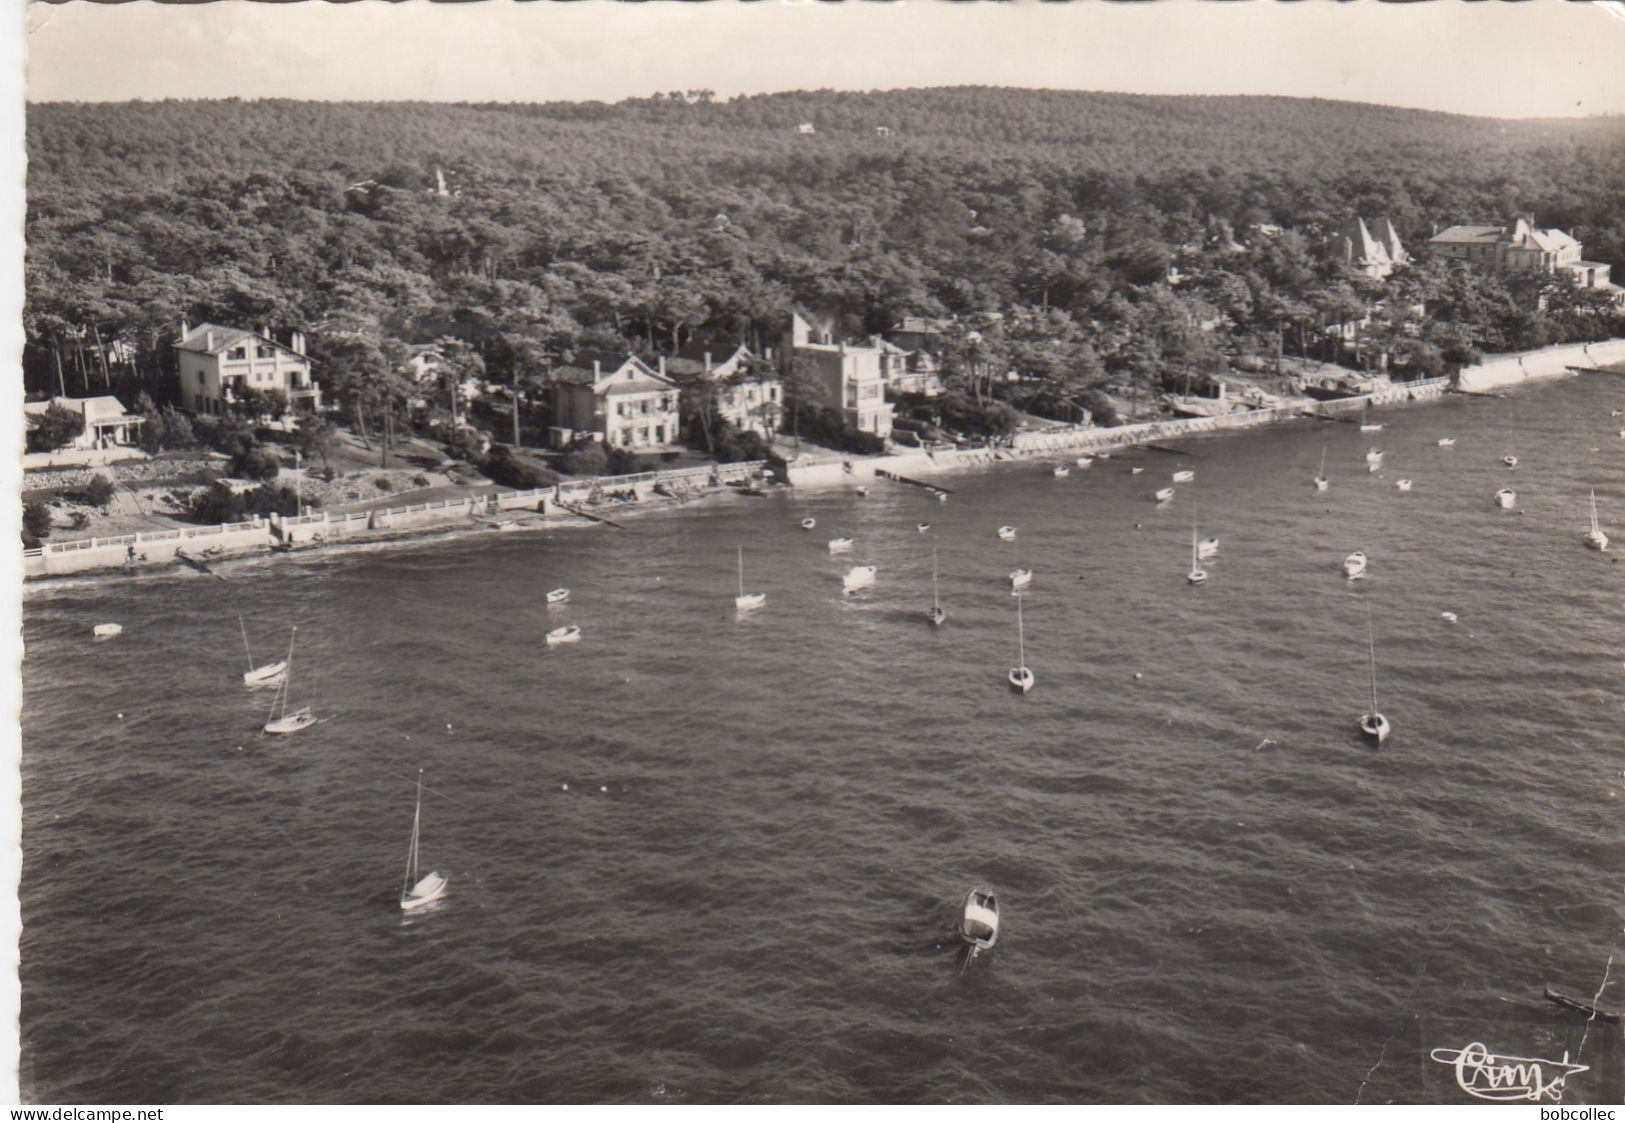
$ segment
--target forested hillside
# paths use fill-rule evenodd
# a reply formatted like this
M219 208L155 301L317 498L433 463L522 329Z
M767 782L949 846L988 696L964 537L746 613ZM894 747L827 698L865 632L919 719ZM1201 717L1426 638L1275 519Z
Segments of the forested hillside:
M1312 345L1314 328L1386 297L1429 300L1429 328L1408 346L1423 367L1483 341L1521 346L1615 331L1618 317L1564 296L1539 316L1529 293L1433 263L1382 285L1342 276L1312 252L1317 237L1356 215L1390 217L1413 250L1439 225L1533 214L1539 225L1573 230L1593 257L1625 273L1625 119L1516 123L1352 104L1272 98L1157 97L971 88L860 94L815 91L716 101L704 90L609 105L321 104L278 100L30 106L26 374L31 388L56 388L52 342L95 335L131 349L110 375L163 392L167 337L181 318L309 331L324 381L338 397L372 394L387 377L395 344L460 337L495 378L538 373L579 345L670 352L697 334L770 342L795 301L843 314L851 330L880 330L905 313L1006 312L1002 359L1065 382L1207 371L1227 352ZM68 390L103 375L70 368Z

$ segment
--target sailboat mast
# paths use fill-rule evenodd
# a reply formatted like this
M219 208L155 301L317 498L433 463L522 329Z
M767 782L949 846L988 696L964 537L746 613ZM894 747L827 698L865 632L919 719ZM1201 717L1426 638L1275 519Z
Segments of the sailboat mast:
M1599 527L1594 488L1590 493L1590 501L1591 529L1594 534L1599 531Z
M417 798L406 869L403 880L402 897L406 895L415 877L417 860L419 831L421 810L422 768L419 772Z
M1374 650L1374 633L1369 606L1368 607L1368 640L1370 655L1371 689L1372 695L1372 713L1378 712Z
M1017 596L1018 618L1018 667L1025 667L1024 648L1024 632L1022 612L1022 598L1018 592Z
M937 549L934 545L933 550L933 608L939 607L938 579L938 558Z
M743 580L742 546L738 548L738 575L739 597L745 596Z
M245 646L245 653L248 659L248 668L251 672L254 668L251 651L246 633L246 626L244 622L243 617L239 614L239 622Z

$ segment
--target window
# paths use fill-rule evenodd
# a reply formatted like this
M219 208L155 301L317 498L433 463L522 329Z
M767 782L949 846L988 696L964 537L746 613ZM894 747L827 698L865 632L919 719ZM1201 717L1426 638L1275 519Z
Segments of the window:
M203 371L199 370L196 374L197 383L201 386L205 380L205 376Z
M231 360L240 360L246 358L246 347L239 346L231 349L227 353L227 358Z
M257 346L256 354L258 358L274 358L276 353L275 348L272 344L266 343L262 343Z

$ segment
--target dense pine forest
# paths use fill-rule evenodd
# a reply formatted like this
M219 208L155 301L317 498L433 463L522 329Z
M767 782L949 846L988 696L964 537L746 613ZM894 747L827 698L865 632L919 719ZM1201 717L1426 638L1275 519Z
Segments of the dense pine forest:
M1414 254L1437 226L1528 216L1583 239L1586 257L1625 271L1625 119L1501 121L1346 103L1270 98L1166 97L965 88L878 93L789 93L719 101L702 89L612 104L470 105L238 101L31 105L28 112L27 389L172 397L168 342L181 319L307 332L331 401L388 403L403 345L438 340L489 379L538 378L578 347L629 348L652 358L700 337L772 345L795 303L837 314L851 333L883 330L903 315L1003 314L972 354L944 355L951 375L1007 366L1032 375L1019 389L1034 410L1093 387L1161 383L1214 373L1232 356L1321 349L1321 326L1376 311L1368 330L1401 369L1428 374L1487 350L1625 333L1619 313L1580 293L1507 283L1460 266L1424 260L1382 282L1349 275L1317 253L1318 240L1353 216L1390 218Z

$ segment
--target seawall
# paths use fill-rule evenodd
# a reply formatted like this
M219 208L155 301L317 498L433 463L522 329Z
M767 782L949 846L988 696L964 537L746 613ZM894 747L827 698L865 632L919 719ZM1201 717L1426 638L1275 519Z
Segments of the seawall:
M1458 376L1459 386L1463 391L1480 392L1533 380L1564 377L1583 369L1595 369L1625 361L1625 340L1617 339L1596 343L1562 345L1529 352L1490 357L1484 362L1461 370Z

